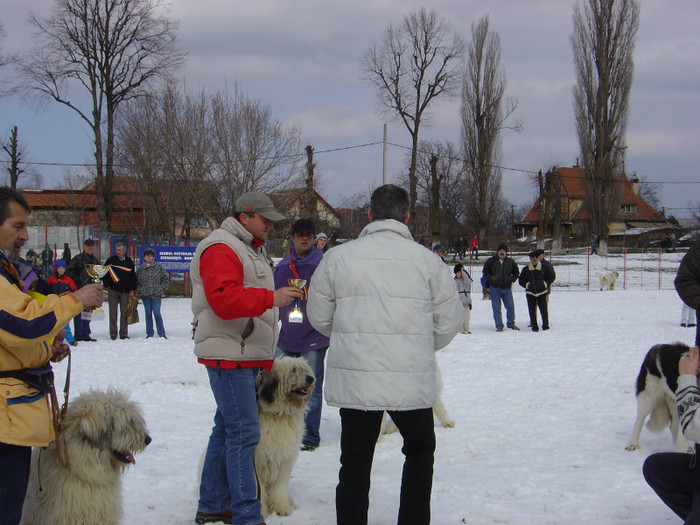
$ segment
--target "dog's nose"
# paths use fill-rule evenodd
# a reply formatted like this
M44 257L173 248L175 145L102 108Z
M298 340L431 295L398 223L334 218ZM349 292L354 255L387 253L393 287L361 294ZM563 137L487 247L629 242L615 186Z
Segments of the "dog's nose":
M152 438L148 435L146 435L145 438L145 444L146 446L150 444L152 440Z
M309 384L315 381L315 377L312 375L306 375L306 382Z

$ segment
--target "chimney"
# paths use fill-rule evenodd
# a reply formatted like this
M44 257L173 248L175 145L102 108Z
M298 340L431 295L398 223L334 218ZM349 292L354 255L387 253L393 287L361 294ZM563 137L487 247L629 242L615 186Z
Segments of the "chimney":
M639 194L639 179L636 174L634 171L631 180L631 189L634 194L634 195L638 196Z

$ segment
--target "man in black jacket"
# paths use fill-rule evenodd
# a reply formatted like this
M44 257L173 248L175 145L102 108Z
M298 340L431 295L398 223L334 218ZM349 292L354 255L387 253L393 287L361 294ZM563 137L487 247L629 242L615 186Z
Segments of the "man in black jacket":
M109 321L110 338L114 341L117 337L117 311L119 308L119 339L128 339L128 332L127 311L130 296L136 295L137 281L135 273L135 266L133 260L126 255L127 245L122 242L118 242L115 247L115 254L106 260L105 265L111 266L111 271L104 277L103 282L108 289Z
M695 309L697 319L700 306L700 240L697 240L682 259L674 284L678 294L685 304L691 308ZM700 346L700 322L696 328L695 346Z
M513 259L507 256L508 248L504 242L498 245L496 255L489 258L484 265L483 270L483 275L488 280L494 320L497 331L502 332L504 327L502 319L501 306L501 301L506 308L506 326L514 330L520 330L515 324L515 310L511 286L519 278L519 270L517 265Z
M537 319L537 308L539 308L542 319L542 330L549 330L549 325L547 296L549 288L555 277L554 273L550 269L551 265L546 266L543 261L539 261L539 249L529 253L530 263L524 267L519 277L519 284L525 289L531 328L535 332L539 331Z
M77 290L93 282L92 277L87 273L86 266L92 264L101 264L98 258L94 255L95 243L94 239L86 239L83 244L83 251L71 259L67 266L67 274L75 282ZM74 337L76 341L96 341L91 336L90 320L82 318L82 314L78 314L74 319Z

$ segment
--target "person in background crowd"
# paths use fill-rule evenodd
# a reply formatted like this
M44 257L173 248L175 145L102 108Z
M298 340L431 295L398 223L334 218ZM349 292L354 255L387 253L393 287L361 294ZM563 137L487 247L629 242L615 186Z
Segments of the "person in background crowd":
M451 273L446 265L414 242L407 226L409 201L407 190L392 184L379 186L372 194L368 216L369 222L357 239L336 247L325 254L311 280L307 313L312 326L330 338L325 395L329 405L340 407L341 426L339 483L336 489L336 513L338 525L362 525L367 523L371 467L384 411L388 411L403 439L402 451L406 457L402 475L398 524L429 524L435 442L432 406L437 402L435 351L448 345L462 326L463 309L455 291Z
M438 243L439 244L435 244L432 248L432 252L438 256L442 261L446 263L446 262L443 257L443 249L442 245Z
M68 243L64 243L64 246L62 255L62 259L66 264L66 265L71 261L72 257L70 248Z
M70 277L66 275L66 262L62 259L56 261L54 275L49 278L47 282L50 289L50 293L58 295L72 291L76 291L77 289L76 285ZM76 346L77 343L70 329L70 324L68 324L64 327L65 333L64 339L72 346Z
M199 524L219 522L232 523L232 516L240 523L252 525L263 524L254 468L254 450L260 436L256 396L256 375L259 369L271 370L277 340L278 308L288 305L302 294L301 290L287 286L275 290L271 263L264 246L273 223L284 219L267 196L258 192L248 192L234 202L234 216L224 220L219 228L198 244L190 266L193 289L192 308L194 316L194 350L199 362L205 366L216 405L213 428L209 440L202 470L198 506L195 522Z
M590 242L590 254L593 255L595 254L598 255L599 240L599 236L594 232L591 233Z
M505 307L507 318L506 323L507 327L513 330L520 330L515 323L515 309L512 292L512 284L518 280L519 274L519 270L517 265L513 259L507 256L508 248L504 242L498 245L496 254L488 259L485 263L483 269L483 274L486 278L488 282L494 320L497 331L502 332L504 327L502 319L501 306L501 301Z
M94 239L85 239L83 243L83 251L79 254L72 258L67 267L67 274L74 282L78 290L89 284L93 283L93 278L87 273L86 266L92 264L101 264L98 258L94 255L95 243ZM97 340L91 337L90 319L84 319L80 313L74 317L74 337L76 341L83 341L92 342Z
M108 290L109 322L110 339L116 340L118 332L120 339L128 339L128 329L127 314L129 297L136 295L137 282L134 261L126 255L127 245L122 242L118 242L115 247L115 254L105 261L105 265L111 267L110 272L105 275L103 281ZM119 310L119 324L117 333L117 320Z
M474 260L478 260L478 243L476 235L474 235L470 242L470 249L472 256Z
M320 249L324 252L328 249L328 239L326 234L322 232L321 231L316 238L316 247Z
M453 270L455 275L454 279L458 295L464 309L464 313L462 329L462 334L470 334L470 314L472 307L471 293L473 280L462 264L456 264Z
M155 318L156 328L158 336L167 339L162 317L161 314L161 307L162 297L169 285L167 273L159 263L154 262L155 252L152 248L147 248L143 253L144 262L139 267L136 272L137 286L137 293L143 303L145 313L146 333L146 338L154 337L153 318Z
M309 219L302 218L294 222L291 229L292 253L280 261L275 268L274 273L275 288L289 286L289 279L302 279L306 280L305 292L298 304L303 316L302 322L291 322L289 316L292 305L281 307L279 311L281 327L275 355L280 356L303 357L314 372L315 378L314 390L309 400L305 420L305 432L302 444L302 451L314 451L320 445L320 436L319 429L321 420L325 355L329 344L329 338L315 330L309 322L306 310L308 296L306 292L312 276L323 256L321 248L312 246L315 233L315 224Z
M70 348L62 342L61 331L71 318L87 306L99 306L102 301L102 286L98 284L59 296L50 294L41 304L23 292L24 284L9 257L18 254L28 238L27 225L30 209L25 197L13 189L0 186L0 404L3 408L0 412L0 523L7 525L19 525L29 477L32 447L45 447L54 440L48 385L54 385L49 361L58 362L68 354Z

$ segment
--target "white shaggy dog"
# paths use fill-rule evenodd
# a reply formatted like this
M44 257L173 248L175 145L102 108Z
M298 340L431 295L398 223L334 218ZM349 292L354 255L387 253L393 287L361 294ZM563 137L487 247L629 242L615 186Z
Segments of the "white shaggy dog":
M261 492L260 498L263 518L274 512L283 517L291 514L295 506L289 494L289 482L293 466L298 456L304 433L304 417L309 397L313 391L315 379L312 370L303 358L284 357L276 359L270 371L261 371L257 380L258 409L260 424L260 440L255 450L255 468Z
M70 466L65 469L59 462L53 442L47 449L37 449L33 451L29 484L23 510L21 525L117 525L123 516L121 482L120 476L129 464L135 463L134 454L142 451L151 442L141 410L124 393L110 388L106 392L94 390L79 396L70 404L64 419L65 440Z
M443 384L440 369L436 361L436 371L437 393L438 396L437 401L433 407L433 412L443 428L453 428L455 424L450 418L442 401L441 396L443 388ZM398 430L394 422L390 420L388 424L384 425L384 419L388 416L385 412L382 424L382 429L381 434L388 434L396 432Z
M683 435L679 427L679 421L676 407L675 396L679 375L678 364L680 359L687 356L689 350L688 346L680 343L655 345L647 352L638 375L636 385L637 416L634 424L631 440L625 449L632 451L639 448L639 439L642 427L646 418L650 415L647 427L650 431L658 433L668 426L673 437L676 451L681 452L692 450L690 443Z
M616 280L618 279L619 275L618 271L613 271L609 273L599 275L600 283L600 290L602 291L605 289L610 290L614 290Z

